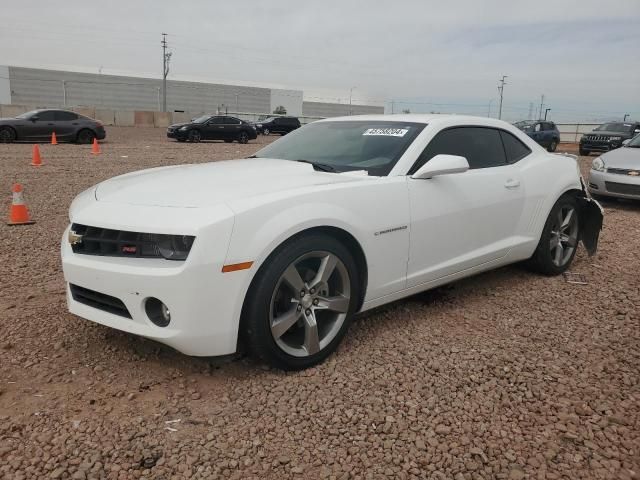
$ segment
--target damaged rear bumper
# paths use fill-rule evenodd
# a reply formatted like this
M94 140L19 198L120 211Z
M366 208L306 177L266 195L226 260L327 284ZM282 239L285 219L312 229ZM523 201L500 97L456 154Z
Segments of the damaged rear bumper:
M580 236L582 242L590 257L596 253L601 229L603 225L604 211L600 204L595 199L591 198L583 185L583 195L578 197L579 215L579 222L581 226Z

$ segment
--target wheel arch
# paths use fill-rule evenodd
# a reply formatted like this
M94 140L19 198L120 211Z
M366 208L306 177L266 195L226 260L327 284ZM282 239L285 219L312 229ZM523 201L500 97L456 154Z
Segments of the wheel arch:
M0 125L0 130L6 129L11 131L13 132L14 140L18 140L18 136L17 131L13 126L9 125L2 125L1 127Z

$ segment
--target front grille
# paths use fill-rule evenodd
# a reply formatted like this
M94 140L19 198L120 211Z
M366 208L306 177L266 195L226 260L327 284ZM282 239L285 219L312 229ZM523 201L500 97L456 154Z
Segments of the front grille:
M599 135L585 135L584 138L589 141L604 142L609 142L610 138L611 137Z
M118 298L111 296L92 290L72 284L70 284L70 288L71 294L74 300L85 305L113 314L127 318L132 318L124 303Z
M612 182L605 182L605 185L608 192L621 194L628 195L640 195L640 185L629 184Z
M152 234L108 229L83 225L74 223L71 228L72 232L81 237L81 240L72 244L72 249L74 253L104 256L135 257L160 258L162 257L157 244L157 235Z
M607 168L607 173L619 174L624 175L629 175L631 171L632 172L636 172L640 173L640 166L636 169L631 169L611 168ZM634 176L638 176L637 174L635 175L631 175Z

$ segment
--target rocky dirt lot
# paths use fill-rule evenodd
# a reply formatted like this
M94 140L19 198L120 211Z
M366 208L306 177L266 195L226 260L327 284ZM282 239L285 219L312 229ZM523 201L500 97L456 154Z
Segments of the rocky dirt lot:
M640 203L609 202L598 255L589 259L581 249L571 270L584 275L587 285L568 284L563 277L543 278L514 265L359 315L338 352L320 367L297 373L274 371L243 357L229 360L189 358L159 344L93 324L67 313L58 251L70 201L80 191L110 176L146 167L248 156L272 137L245 145L217 143L193 145L168 142L160 129L110 128L101 156L90 156L90 146L42 145L44 167L29 167L32 145L0 145L0 185L5 213L9 207L11 183L21 181L35 226L0 228L0 479L68 479L298 478L569 479L640 479ZM585 173L591 160L580 159Z

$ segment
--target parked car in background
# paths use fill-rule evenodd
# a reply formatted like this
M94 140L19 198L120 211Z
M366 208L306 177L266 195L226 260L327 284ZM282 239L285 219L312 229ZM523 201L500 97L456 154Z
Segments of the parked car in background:
M557 127L552 121L542 120L532 121L528 120L526 121L516 122L514 125L525 133L540 145L546 148L550 152L554 152L556 149L560 141L560 133Z
M580 155L588 155L592 152L605 152L621 147L624 141L633 138L636 134L640 133L640 122L631 121L633 122L610 122L602 124L591 132L583 135L580 140L579 149Z
M165 343L184 353L203 357L235 353L239 339L254 356L282 369L302 369L319 363L338 347L355 314L487 270L523 260L540 273L557 276L569 268L581 241L591 255L595 252L603 219L601 206L586 194L575 157L550 154L519 130L501 120L457 115L367 115L326 119L311 123L267 145L250 158L152 169L109 179L79 194L69 209L70 224L63 235L61 252L69 311L94 322Z
M221 140L228 143L235 141L245 144L250 140L256 139L257 135L255 127L249 123L234 117L223 115L205 115L194 119L188 123L173 124L167 128L167 137L182 142L189 141L195 143L205 140Z
M301 126L299 119L295 117L271 117L256 123L256 127L257 131L265 135L269 135L271 133L277 133L283 135L287 134Z
M10 143L16 141L49 141L54 131L58 141L75 142L85 144L93 142L94 137L101 141L107 136L103 124L96 120L71 111L48 109L41 109L27 112L12 118L0 118L0 143Z
M640 133L632 139L623 141L623 147L606 153L592 160L592 167L589 174L588 185L589 192L595 197L608 197L627 198L640 200Z

